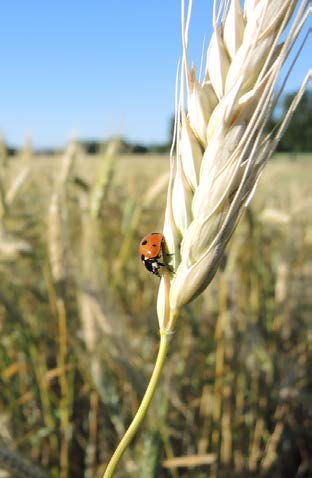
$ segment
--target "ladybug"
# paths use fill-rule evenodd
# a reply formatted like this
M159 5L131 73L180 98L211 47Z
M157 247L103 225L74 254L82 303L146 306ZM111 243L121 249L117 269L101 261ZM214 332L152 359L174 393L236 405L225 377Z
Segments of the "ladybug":
M139 252L141 259L147 270L160 277L159 271L161 266L166 266L166 264L162 262L159 262L159 260L163 254L164 242L164 236L160 233L153 232L145 236L140 243Z

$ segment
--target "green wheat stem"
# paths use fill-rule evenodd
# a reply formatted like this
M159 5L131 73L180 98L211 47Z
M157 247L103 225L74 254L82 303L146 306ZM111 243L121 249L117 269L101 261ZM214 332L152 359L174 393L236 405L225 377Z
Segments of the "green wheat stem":
M137 412L125 434L121 440L117 448L112 456L104 474L102 478L110 478L112 477L117 466L123 455L136 433L146 414L158 384L166 358L168 346L170 340L171 334L164 330L160 330L160 344L158 354L153 372L149 383L141 403Z

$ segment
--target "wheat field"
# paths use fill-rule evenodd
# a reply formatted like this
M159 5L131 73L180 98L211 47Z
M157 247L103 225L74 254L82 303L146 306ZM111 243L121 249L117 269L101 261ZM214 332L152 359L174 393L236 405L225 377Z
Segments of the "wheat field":
M161 230L168 178L169 160L167 156L119 155L115 151L87 157L76 145L71 145L64 156L41 157L28 154L2 159L0 184L0 477L48 476L57 478L100 477L111 454L137 409L153 366L158 344L158 326L155 313L158 279L145 271L138 254L138 242L148 232ZM310 155L277 155L265 169L253 200L231 240L217 276L204 294L185 310L179 324L160 386L139 436L126 454L116 476L145 478L302 477L312 475L312 421L311 356L312 198L311 193L312 163Z

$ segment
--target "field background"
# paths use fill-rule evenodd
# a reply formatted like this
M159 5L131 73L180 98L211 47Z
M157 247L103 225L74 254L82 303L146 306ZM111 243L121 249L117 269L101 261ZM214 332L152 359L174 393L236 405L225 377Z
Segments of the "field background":
M87 156L76 145L70 145L64 156L39 157L26 150L19 157L1 158L0 197L0 476L74 478L98 478L135 412L146 387L158 348L158 330L155 308L159 280L146 272L138 257L138 243L145 234L162 228L169 164L168 156L120 155L114 150L95 156ZM311 301L312 255L311 185L312 167L311 155L278 155L265 169L255 195L231 241L221 268L207 291L185 310L178 323L161 384L141 430L119 467L115 477L161 478L248 477L312 477Z

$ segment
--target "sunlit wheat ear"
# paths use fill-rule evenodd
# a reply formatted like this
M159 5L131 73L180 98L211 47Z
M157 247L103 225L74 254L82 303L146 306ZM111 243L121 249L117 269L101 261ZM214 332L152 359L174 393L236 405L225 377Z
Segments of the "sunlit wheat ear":
M52 194L49 207L48 222L48 247L52 276L56 284L59 283L65 279L67 274L66 247L66 212L66 184L70 177L71 170L75 157L77 147L75 143L70 143L61 160L61 167L55 188Z
M8 207L10 207L14 202L21 192L29 176L30 170L28 166L21 169L21 170L14 179L6 193L5 198L5 202Z
M5 140L5 138L0 133L0 169L5 166L6 166L7 162L7 158L8 154L7 147Z
M246 0L243 11L239 0L225 1L214 2L213 33L207 52L204 81L200 82L196 77L195 68L190 69L187 49L189 24L192 1L189 2L187 21L184 20L184 6L182 1L182 28L183 54L180 79L180 97L176 115L176 129L175 152L171 159L171 171L164 228L164 233L169 251L173 256L174 273L165 272L161 281L157 305L160 329L171 331L182 307L201 293L214 277L224 250L243 211L251 197L262 169L274 150L281 135L306 87L310 73L309 72L287 116L281 123L279 130L265 135L264 129L275 105L275 98L279 96L285 86L284 81L278 92L274 90L282 67L294 46L309 15L308 1L280 0ZM280 37L287 25L288 33L284 42L280 43ZM293 16L295 8L300 2L297 13Z
M31 157L32 159L33 153L32 138L28 135L27 135L24 140L24 144L21 153L21 158L25 161L30 161Z
M99 216L101 209L104 204L105 200L113 178L115 169L116 161L116 156L120 148L120 140L116 138L111 140L108 144L104 151L101 151L101 164L100 168L98 172L96 181L91 191L90 200L90 208L91 216L95 217L95 218Z

